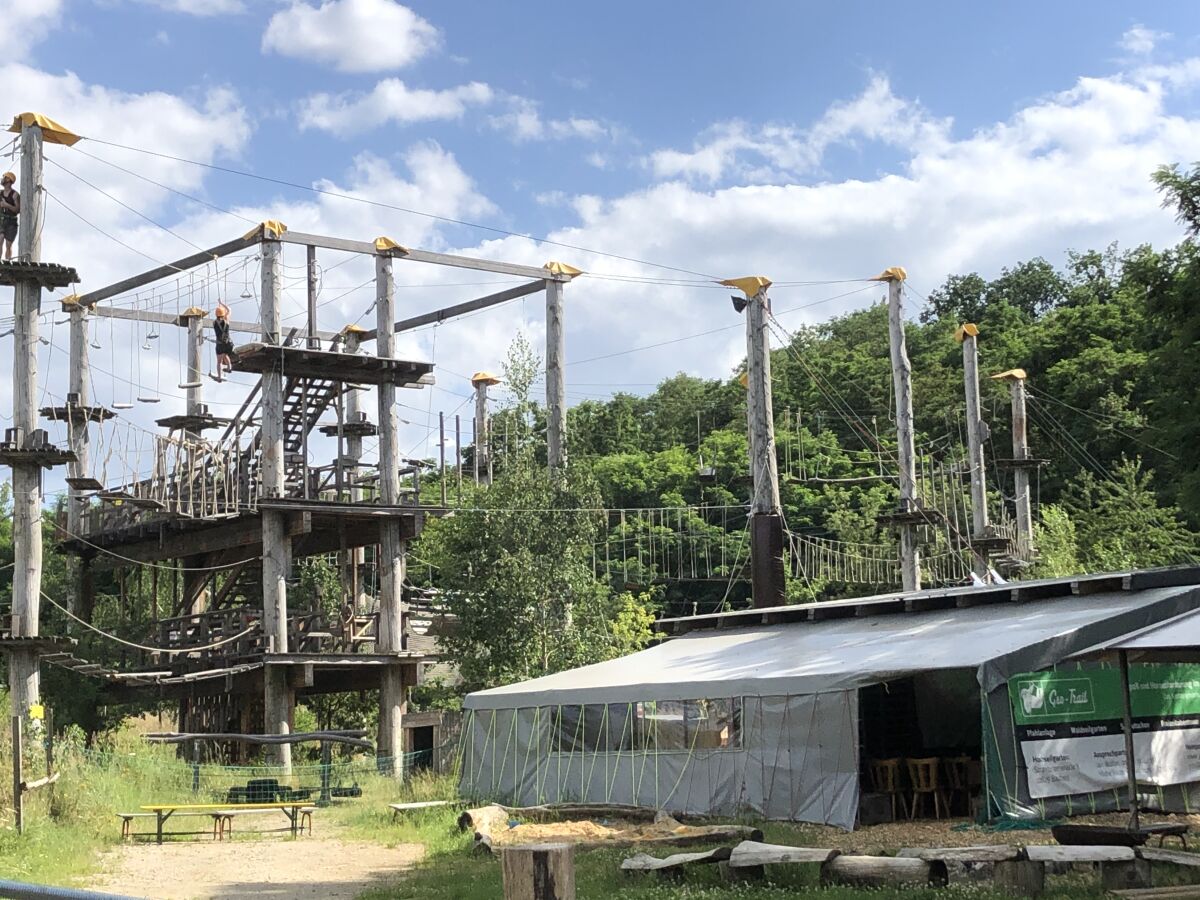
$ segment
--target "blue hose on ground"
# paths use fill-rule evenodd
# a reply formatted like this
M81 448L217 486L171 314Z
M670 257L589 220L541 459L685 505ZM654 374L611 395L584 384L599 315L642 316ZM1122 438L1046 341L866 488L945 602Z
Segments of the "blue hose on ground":
M0 898L7 900L139 900L128 896L103 893L53 886L31 884L19 882L0 880Z

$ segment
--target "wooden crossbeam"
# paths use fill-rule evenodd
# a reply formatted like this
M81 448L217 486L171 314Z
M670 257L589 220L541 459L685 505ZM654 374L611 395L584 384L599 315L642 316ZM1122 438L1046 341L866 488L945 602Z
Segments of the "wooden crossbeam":
M545 280L539 280L511 288L485 296L396 322L394 328L396 333L412 330L433 323L437 323L541 291L545 289ZM377 329L371 329L359 336L360 341L374 340L378 333Z
M287 230L280 238L282 242L371 255L390 255L398 260L429 263L453 267L493 272L531 278L567 281L570 277L553 275L546 269L497 261L411 249L391 251L380 254L373 242L335 238Z

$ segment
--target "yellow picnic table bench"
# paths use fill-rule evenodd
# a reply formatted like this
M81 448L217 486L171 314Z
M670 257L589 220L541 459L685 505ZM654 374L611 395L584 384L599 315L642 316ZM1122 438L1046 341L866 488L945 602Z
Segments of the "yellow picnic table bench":
M239 804L186 804L182 803L150 804L140 806L141 810L156 815L156 838L158 845L163 843L163 825L174 813L211 815L214 820L213 835L223 837L225 830L223 823L234 815L245 812L262 812L281 809L288 818L291 833L294 838L302 828L304 819L308 820L311 833L311 814L314 808L306 801L294 802L293 801Z

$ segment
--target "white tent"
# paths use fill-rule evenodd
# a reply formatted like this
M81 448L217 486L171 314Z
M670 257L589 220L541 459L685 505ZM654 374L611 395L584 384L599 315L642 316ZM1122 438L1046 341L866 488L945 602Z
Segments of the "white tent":
M561 801L632 803L684 812L732 815L748 810L769 818L830 823L851 829L857 819L859 790L858 689L908 675L968 669L974 673L984 697L1006 689L1010 675L1051 666L1078 651L1200 607L1200 591L1186 584L1141 590L1110 580L1040 583L1025 595L1059 594L1036 602L1012 602L1020 587L963 589L813 607L812 619L788 624L760 624L785 612L794 617L800 606L744 615L728 623L759 621L750 627L693 632L623 658L468 695L462 774L463 794L527 805ZM1119 589L1076 595L1080 583Z

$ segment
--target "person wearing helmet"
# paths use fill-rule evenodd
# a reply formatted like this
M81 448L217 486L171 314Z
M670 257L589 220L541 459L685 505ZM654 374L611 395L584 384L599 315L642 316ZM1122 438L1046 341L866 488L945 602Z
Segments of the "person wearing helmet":
M19 193L13 187L17 177L11 172L5 172L0 178L0 242L3 246L5 260L11 260L18 231L21 202Z
M234 347L231 339L229 323L230 309L223 301L219 301L215 312L214 326L217 360L217 371L215 377L216 382L223 381L224 374L232 371L232 358L234 354Z

